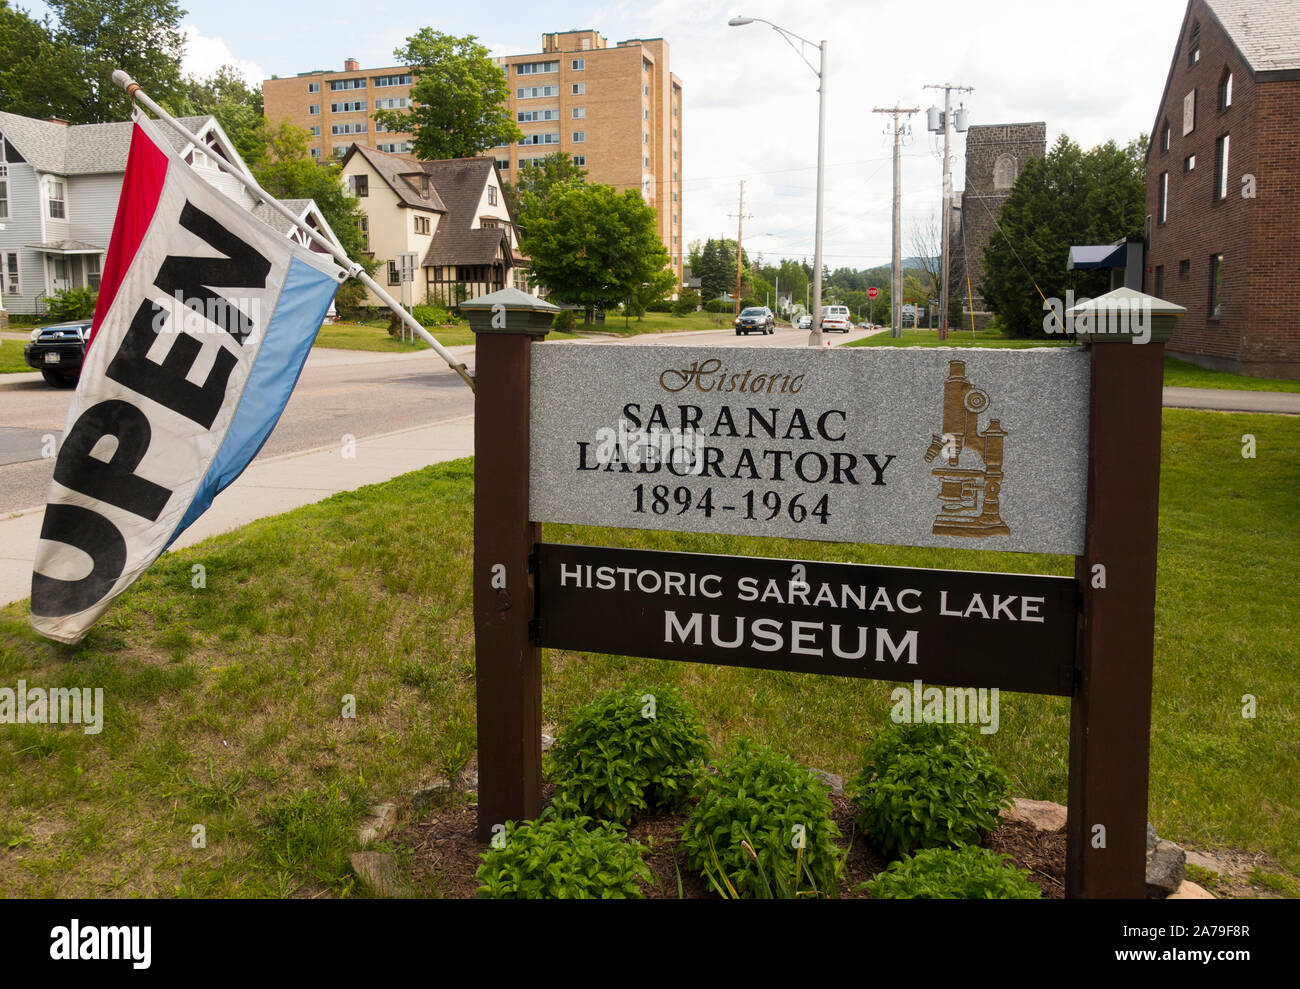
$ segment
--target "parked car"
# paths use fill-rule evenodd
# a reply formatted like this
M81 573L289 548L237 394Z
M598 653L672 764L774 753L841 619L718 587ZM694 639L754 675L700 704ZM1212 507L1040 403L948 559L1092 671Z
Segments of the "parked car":
M797 323L799 329L811 329L813 320L813 317L809 314L805 313L799 317L798 324Z
M736 335L747 334L757 331L766 335L775 332L775 316L769 307L747 307L735 318L734 323Z
M848 307L832 305L824 307L822 314L821 326L822 332L837 331L848 333L853 326Z
M41 327L32 331L29 342L24 349L24 359L29 366L41 372L46 382L56 387L74 387L78 381L92 324L90 319Z

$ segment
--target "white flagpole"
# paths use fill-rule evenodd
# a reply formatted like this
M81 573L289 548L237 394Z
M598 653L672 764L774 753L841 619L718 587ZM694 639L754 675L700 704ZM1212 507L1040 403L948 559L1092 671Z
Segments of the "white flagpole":
M339 246L298 218L254 181L218 155L209 155L219 168L241 183L246 189L307 235L345 268L402 319L403 323L439 354L448 365L475 391L475 381L464 363L459 361L440 343L400 304ZM200 139L177 121L146 94L124 70L114 70L112 78L130 97L193 144L198 149L203 148Z

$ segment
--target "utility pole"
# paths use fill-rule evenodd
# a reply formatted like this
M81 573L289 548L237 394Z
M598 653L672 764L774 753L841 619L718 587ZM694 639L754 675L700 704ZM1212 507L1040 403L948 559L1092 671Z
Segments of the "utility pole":
M951 198L951 178L950 139L952 118L951 109L951 92L973 92L973 87L959 86L946 83L942 85L925 85L924 89L942 89L946 95L942 120L943 136L943 179L940 278L940 315L939 338L942 342L948 338L949 309ZM959 130L966 131L964 119Z
M736 288L735 297L735 314L738 318L740 311L740 303L742 272L743 244L743 220L747 218L743 211L743 194L744 180L740 180L739 213L735 215L738 220ZM751 214L748 218L753 218Z
M899 118L903 115L910 116L918 112L920 108L903 108L896 106L892 108L874 108L872 112L892 115L894 145L893 162L893 246L891 288L891 305L892 337L901 337L901 310L903 289L901 247L901 174L900 139L902 131Z

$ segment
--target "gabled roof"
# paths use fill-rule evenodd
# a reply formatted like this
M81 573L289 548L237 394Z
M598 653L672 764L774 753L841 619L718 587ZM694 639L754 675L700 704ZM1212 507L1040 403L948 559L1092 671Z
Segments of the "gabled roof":
M34 169L43 172L64 175L115 173L125 170L133 127L132 121L92 124L66 125L0 111L0 131ZM200 137L215 130L225 144L224 151L232 150L216 119L210 115L179 118L181 124ZM159 128L179 155L185 153L190 143L166 126Z
M1286 72L1300 70L1300 0L1205 0L1211 11L1253 73Z
M420 162L446 204L446 214L439 223L422 265L472 265L493 263L500 249L505 257L512 258L508 231L505 227L471 229L478 216L478 208L488 181L495 173L495 160L483 157L470 157Z
M447 209L440 195L440 185L432 180L427 194L422 191L418 184L406 177L428 171L421 166L428 163L417 162L407 157L384 152L354 143L345 155L342 163L344 168L354 155L359 155L379 174L398 197L401 204L405 206L445 213Z

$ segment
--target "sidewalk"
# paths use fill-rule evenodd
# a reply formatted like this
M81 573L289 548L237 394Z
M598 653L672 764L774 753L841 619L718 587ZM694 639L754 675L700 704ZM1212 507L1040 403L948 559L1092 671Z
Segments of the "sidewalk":
M1177 387L1164 387L1163 392L1163 405L1167 408L1179 408L1300 415L1300 393L1230 390Z
M181 548L264 517L280 514L341 492L384 481L429 465L473 455L473 415L468 415L432 424L356 440L355 457L344 459L340 446L303 451L263 461L255 461L170 548ZM35 553L44 512L41 506L0 520L0 605L28 597Z

